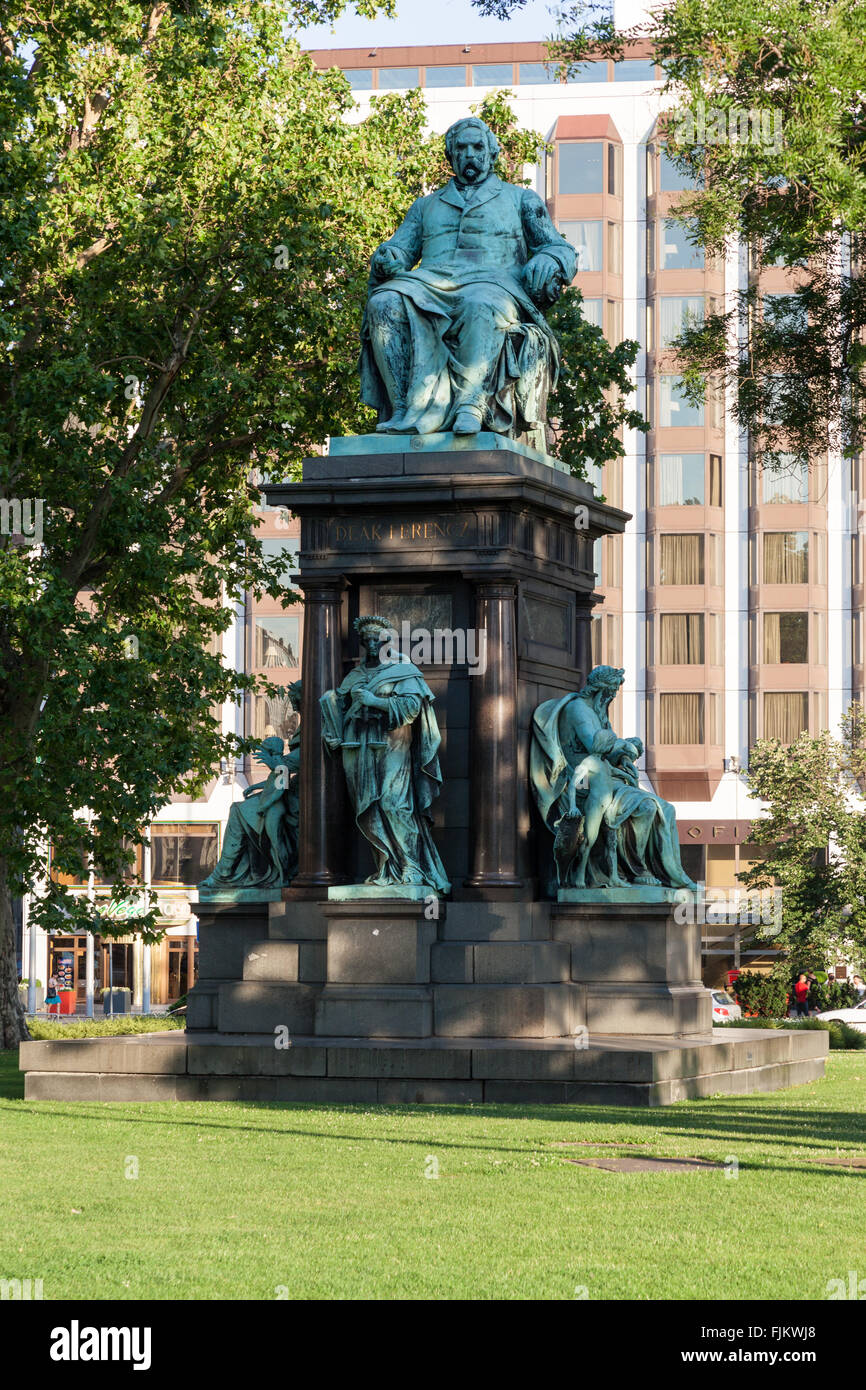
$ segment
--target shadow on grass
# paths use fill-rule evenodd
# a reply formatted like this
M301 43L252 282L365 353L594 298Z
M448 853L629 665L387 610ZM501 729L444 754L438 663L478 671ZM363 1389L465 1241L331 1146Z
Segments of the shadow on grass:
M406 1147L429 1146L431 1137L331 1132L296 1125L278 1126L256 1125L237 1119L222 1108L242 1105L245 1111L284 1114L287 1119L300 1113L363 1114L388 1116L407 1115L500 1120L517 1120L580 1127L625 1126L634 1142L640 1142L640 1131L652 1131L653 1136L705 1141L765 1143L772 1146L820 1149L833 1153L866 1148L866 1116L862 1111L816 1110L793 1104L773 1105L774 1098L782 1100L791 1092L768 1093L758 1102L747 1096L730 1096L681 1102L671 1107L648 1108L606 1105L562 1105L454 1104L382 1106L296 1102L128 1102L138 1108L135 1116L117 1113L123 1102L69 1102L76 1117L98 1120L103 1124L150 1125L258 1133L297 1138L367 1142ZM23 1075L17 1069L17 1053L0 1051L0 1100L23 1100ZM439 1148L521 1154L527 1151L526 1144L492 1142L475 1135L451 1143L437 1132L434 1139ZM813 1171L844 1178L866 1178L866 1171L821 1165ZM16 1104L16 1114L46 1115L46 1106L64 1102L41 1102L23 1107ZM207 1120L188 1112L201 1105L209 1105ZM782 1172L788 1165L763 1163L760 1167ZM225 1119L214 1117L210 1105L218 1106ZM790 1171L802 1172L806 1161ZM164 1105L171 1105L171 1114L164 1114Z

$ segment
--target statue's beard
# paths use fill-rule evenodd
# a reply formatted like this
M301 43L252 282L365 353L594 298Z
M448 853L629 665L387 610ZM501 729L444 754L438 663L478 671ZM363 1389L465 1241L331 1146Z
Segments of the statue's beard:
M470 161L460 171L458 176L460 181L468 183L473 183L480 182L484 176L486 171L482 166Z

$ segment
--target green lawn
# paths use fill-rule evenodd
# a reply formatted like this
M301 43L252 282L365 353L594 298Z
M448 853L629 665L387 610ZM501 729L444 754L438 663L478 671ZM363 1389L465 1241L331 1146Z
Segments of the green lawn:
M832 1053L824 1081L770 1095L688 1102L660 1110L591 1107L409 1106L388 1109L260 1104L71 1104L25 1101L15 1055L0 1052L0 1278L42 1278L45 1299L500 1298L823 1299L830 1279L866 1278L866 1169L822 1165L818 1159L866 1153L866 1056ZM621 1142L626 1151L738 1161L735 1180L721 1170L625 1174L574 1166L565 1156L595 1151L552 1147L564 1141Z

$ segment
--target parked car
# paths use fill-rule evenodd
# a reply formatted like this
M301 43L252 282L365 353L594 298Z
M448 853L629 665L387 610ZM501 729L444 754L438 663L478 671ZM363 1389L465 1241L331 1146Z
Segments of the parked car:
M860 1031L866 1032L866 996L855 1005L847 1008L831 1010L819 1013L813 1016L826 1021L840 1021Z
M712 990L713 1012L713 1023L729 1022L742 1017L742 1009L731 996L722 990Z

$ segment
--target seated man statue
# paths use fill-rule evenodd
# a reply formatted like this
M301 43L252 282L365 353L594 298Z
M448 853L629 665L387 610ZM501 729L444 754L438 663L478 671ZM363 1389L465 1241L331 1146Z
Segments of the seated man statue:
M446 154L455 175L446 186L416 200L398 230L372 256L369 297L362 328L361 381L363 399L379 411L378 431L427 434L442 431L471 436L486 428L545 450L546 399L558 376L558 343L543 314L575 275L576 251L557 231L537 193L501 180L493 170L500 146L484 121L473 117L457 121L446 133Z
M620 739L611 728L607 711L625 676L621 669L598 665L590 673L582 690L541 704L533 715L530 773L535 799L545 824L555 834L554 855L560 888L644 886L695 889L681 865L674 806L640 785L635 762L644 749L640 738Z

